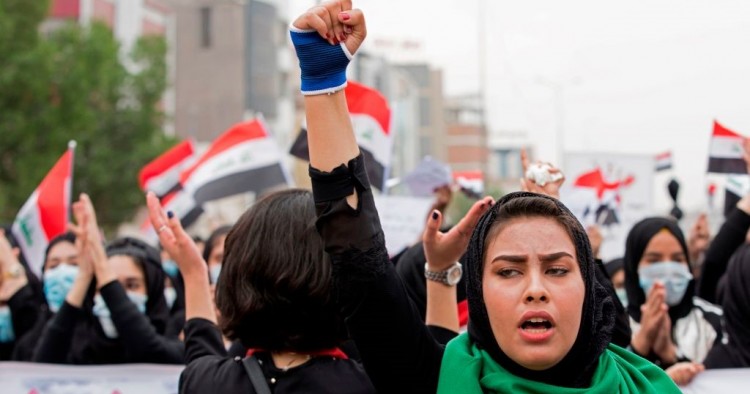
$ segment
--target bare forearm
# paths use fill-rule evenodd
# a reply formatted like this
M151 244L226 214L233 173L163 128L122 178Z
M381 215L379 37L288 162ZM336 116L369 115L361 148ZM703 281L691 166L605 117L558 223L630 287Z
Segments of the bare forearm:
M81 272L76 278L72 286L65 299L68 304L77 308L81 308L84 300L87 293L92 280L92 275L89 273L83 273Z
M459 320L457 308L457 292L455 286L447 286L434 281L428 280L426 286L427 301L425 323L429 325L442 327L457 332L459 331Z
M207 274L205 272L202 276L198 273L192 273L184 277L185 283L185 315L186 321L195 318L202 318L210 321L216 324L216 316L212 300Z
M359 154L359 150L350 119L344 91L329 94L305 96L306 115L307 119L309 153L311 166L321 171L330 172L336 167L347 162ZM347 199L348 204L353 207L357 207L357 197L353 190L351 195Z

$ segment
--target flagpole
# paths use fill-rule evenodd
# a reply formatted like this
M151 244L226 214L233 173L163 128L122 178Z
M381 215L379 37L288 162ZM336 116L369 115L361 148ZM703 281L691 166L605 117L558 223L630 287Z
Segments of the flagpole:
M70 140L68 143L68 149L71 153L70 158L70 185L69 185L67 206L68 206L66 221L71 223L71 214L73 195L73 187L75 155L75 149L77 146L77 142L74 140Z

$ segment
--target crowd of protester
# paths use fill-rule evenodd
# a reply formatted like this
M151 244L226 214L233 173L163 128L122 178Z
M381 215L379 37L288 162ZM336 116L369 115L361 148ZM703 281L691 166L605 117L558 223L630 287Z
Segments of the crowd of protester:
M291 188L263 196L232 225L217 228L205 242L188 234L171 212L165 212L152 192L146 196L150 219L159 237L158 249L136 238L102 239L93 202L83 193L73 205L74 224L48 244L39 278L32 273L8 227L0 235L0 360L64 364L156 363L185 365L179 382L181 392L429 393L528 392L676 392L707 368L750 368L750 247L747 242L750 225L750 195L743 197L711 240L705 216L699 217L687 238L673 217L647 217L630 229L622 257L605 263L597 256L602 238L596 227L585 228L558 199L564 176L543 185L524 178L520 192L477 200L464 217L451 226L443 214L451 196L448 186L436 190L438 199L426 219L422 240L389 258L364 162L357 146L342 89L348 63L366 37L365 16L347 0L334 0L315 6L294 21L290 32L300 63L307 123L312 191Z

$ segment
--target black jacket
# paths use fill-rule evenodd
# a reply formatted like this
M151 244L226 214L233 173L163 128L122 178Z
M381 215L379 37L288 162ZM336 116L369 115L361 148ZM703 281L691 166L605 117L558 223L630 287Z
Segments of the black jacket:
M35 350L33 361L51 363L84 364L149 363L182 364L184 359L184 344L176 339L170 339L159 334L147 316L140 312L127 296L126 292L118 281L113 281L99 290L111 313L113 322L119 334L118 339L109 339L104 335L96 317L87 309L76 308L65 302L61 308L47 324Z
M243 366L241 356L229 357L225 349L219 329L210 321L194 317L185 323L185 345L187 366L180 376L179 389L180 393L256 393ZM260 352L256 354L267 382L275 394L291 393L374 393L375 391L360 364L350 359L344 359L327 356L314 357L309 361L299 366L285 370L276 368L269 353Z

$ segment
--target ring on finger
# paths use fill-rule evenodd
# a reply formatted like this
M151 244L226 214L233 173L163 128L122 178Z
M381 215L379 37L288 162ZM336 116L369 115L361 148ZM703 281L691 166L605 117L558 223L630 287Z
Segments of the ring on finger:
M167 227L166 225L162 225L158 228L157 232L160 233L168 228Z

